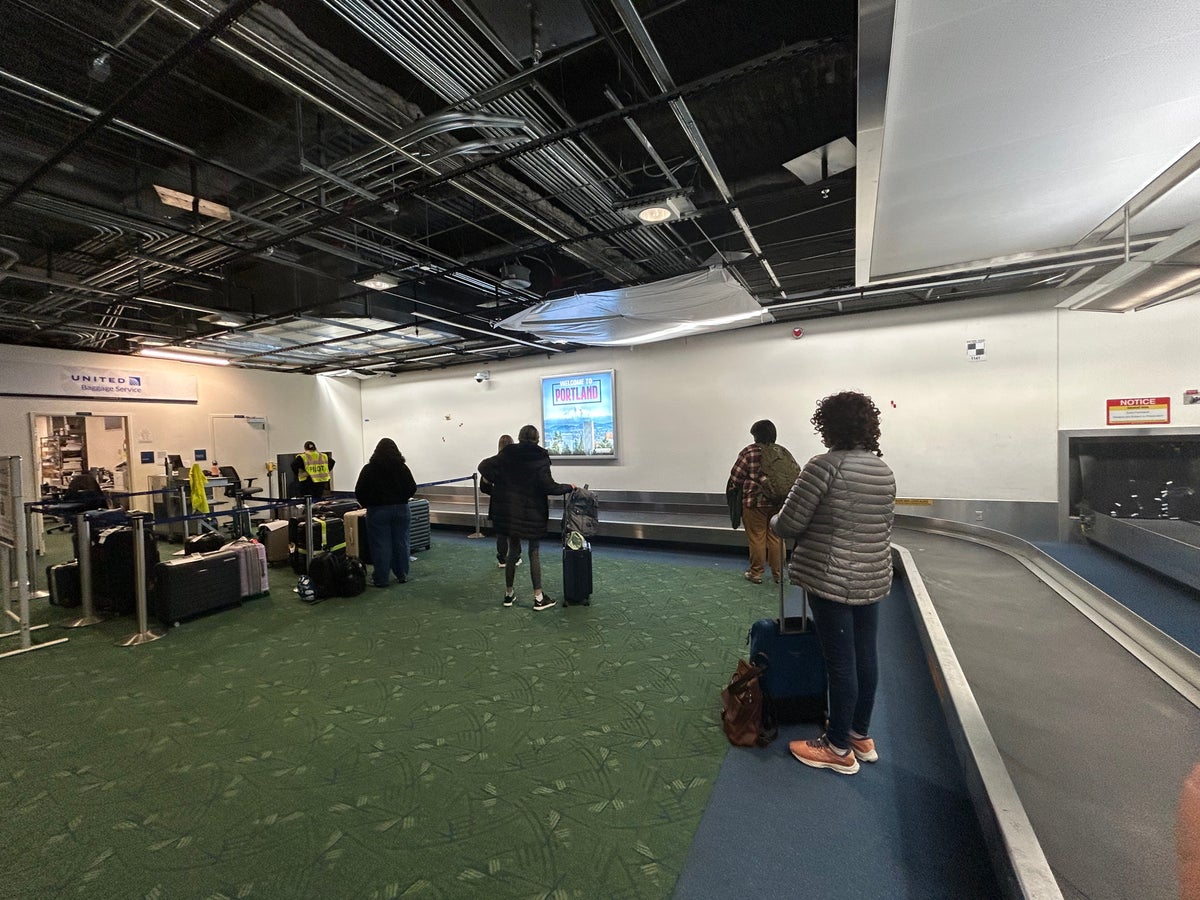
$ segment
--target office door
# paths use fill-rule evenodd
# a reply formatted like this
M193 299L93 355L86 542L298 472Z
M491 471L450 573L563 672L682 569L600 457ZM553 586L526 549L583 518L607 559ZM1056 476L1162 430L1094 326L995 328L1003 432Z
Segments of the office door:
M245 485L250 477L256 478L252 486L265 488L261 498L275 497L267 467L272 458L270 454L268 421L265 417L237 415L211 415L213 455L208 462L216 461L220 466L233 466Z

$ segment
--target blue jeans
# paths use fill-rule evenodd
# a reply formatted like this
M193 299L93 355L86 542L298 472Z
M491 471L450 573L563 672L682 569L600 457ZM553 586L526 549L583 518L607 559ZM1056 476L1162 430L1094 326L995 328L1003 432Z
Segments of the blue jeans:
M851 730L862 736L868 736L878 680L878 663L876 642L879 611L877 602L863 605L849 605L809 593L809 600L828 675L830 715L825 737L838 749L849 749L849 734Z
M409 531L411 515L409 505L401 504L370 507L367 511L367 531L373 570L373 583L381 588L388 584L389 572L394 573L400 581L406 581L409 569Z

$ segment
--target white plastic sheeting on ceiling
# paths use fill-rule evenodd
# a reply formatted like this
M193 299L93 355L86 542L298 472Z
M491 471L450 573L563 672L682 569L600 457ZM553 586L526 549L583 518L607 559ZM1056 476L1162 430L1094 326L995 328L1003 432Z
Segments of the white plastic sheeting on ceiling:
M543 302L499 322L497 327L530 333L548 341L574 343L593 346L626 346L647 343L771 322L775 319L724 268L714 268L629 288L584 294Z
M871 238L870 276L875 279L902 273L1074 245L1200 140L1200 20L1196 0L1055 0L971 0L949 4L939 0L896 0L877 200ZM1172 202L1154 220L1155 228L1178 229L1195 217L1200 184L1193 180L1172 190Z

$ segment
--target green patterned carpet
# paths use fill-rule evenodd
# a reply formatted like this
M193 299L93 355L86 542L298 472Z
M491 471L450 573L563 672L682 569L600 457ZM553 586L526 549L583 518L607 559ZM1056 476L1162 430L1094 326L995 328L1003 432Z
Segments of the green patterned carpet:
M718 694L736 663L749 622L770 610L772 595L702 557L696 564L610 559L598 547L594 605L533 613L526 567L518 568L518 607L501 608L503 573L494 567L492 543L436 532L434 546L414 563L411 583L307 607L295 598L291 569L273 569L271 596L181 626L153 644L123 649L113 643L136 629L130 618L83 629L34 631L36 640L68 634L70 643L1 661L0 750L0 889L5 897L202 898L507 898L647 898L670 897L727 746L718 722ZM559 597L560 571L552 544L544 553L549 593ZM35 600L35 622L67 619L69 613Z

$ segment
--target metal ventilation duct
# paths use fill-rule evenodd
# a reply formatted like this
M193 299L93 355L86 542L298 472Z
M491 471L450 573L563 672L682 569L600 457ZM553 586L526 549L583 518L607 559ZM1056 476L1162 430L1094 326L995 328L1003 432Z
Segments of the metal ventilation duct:
M1134 311L1189 296L1200 291L1200 221L1197 221L1131 258L1123 264L1075 293L1059 306L1071 309L1116 312Z

